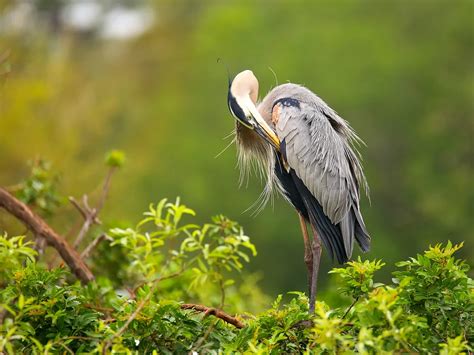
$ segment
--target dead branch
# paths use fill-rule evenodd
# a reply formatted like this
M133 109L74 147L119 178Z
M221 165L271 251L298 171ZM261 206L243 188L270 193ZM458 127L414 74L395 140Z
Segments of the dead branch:
M96 211L97 209L97 214L101 211L107 198L110 187L110 185L111 179L116 169L115 167L111 167L108 171L107 175L105 179L104 184L102 189L102 193L97 206Z
M99 243L106 239L112 240L111 238L104 233L103 233L93 240L84 250L81 254L81 258L84 260L88 258L91 252L96 248Z
M219 309L214 308L196 304L182 304L181 307L183 309L190 310L194 310L200 312L204 312L204 316L212 315L240 329L244 328L245 325L236 318L226 313Z
M74 197L70 196L68 199L73 206L77 209L85 221L87 218L87 214L86 212L79 203L79 202L76 201Z
M90 208L88 201L88 196L84 194L82 201L82 207L73 197L69 197L69 200L73 205L80 213L84 220L83 224L73 244L73 248L77 249L89 230L93 224L101 224L101 221L97 218L104 205L109 192L111 179L115 171L115 167L111 167L108 172L103 185L101 195L95 208Z
M66 240L54 231L42 218L37 215L26 205L13 196L4 189L0 187L0 207L3 208L25 224L27 228L37 236L44 238L49 245L56 249L64 261L70 268L71 270L82 283L87 283L94 280L94 276L77 252L68 244Z
M101 222L98 218L98 210L89 206L88 200L88 196L84 194L83 198L82 207L73 197L69 197L69 200L78 211L83 216L84 220L82 227L73 243L73 247L77 250L80 244L89 230L93 224L101 224Z

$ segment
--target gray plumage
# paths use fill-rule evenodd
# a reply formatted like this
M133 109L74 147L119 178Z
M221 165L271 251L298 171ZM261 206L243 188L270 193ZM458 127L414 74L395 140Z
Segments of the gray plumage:
M245 167L254 163L268 180L263 195L266 200L275 188L303 214L317 231L329 251L337 256L339 262L346 262L352 254L355 239L363 251L368 251L370 244L370 237L366 229L360 210L359 200L361 187L367 192L368 188L362 169L358 153L353 147L354 143L362 142L348 124L320 98L305 87L290 83L275 87L257 106L258 114L245 112L238 117L236 131L240 162L242 166L242 171L249 171ZM236 76L229 94L229 103L232 113L242 107L244 111L250 104L242 99L250 91L255 105L258 82L250 71L245 71ZM274 169L280 165L278 159L283 160L282 165L286 171L279 173ZM279 142L275 144L268 137L273 135ZM251 119L261 114L260 120L256 122ZM232 106L231 100L236 100L237 106ZM260 129L266 127L265 133ZM295 191L286 191L291 188Z
M339 225L342 235L347 258L351 257L353 249L353 240L357 240L363 251L368 251L370 244L370 239L360 212L359 201L359 186L368 189L359 159L350 144L360 140L346 121L327 105L323 100L306 88L295 84L284 84L273 88L257 107L262 116L271 126L280 140L286 142L286 150L285 155L288 166L292 168L321 205L325 214L334 225ZM279 120L275 126L271 121L272 112L275 108L274 103L283 98L291 98L299 101L299 107L280 105ZM270 177L269 183L274 183L274 178ZM261 152L256 157L262 156ZM356 229L356 225L361 228Z

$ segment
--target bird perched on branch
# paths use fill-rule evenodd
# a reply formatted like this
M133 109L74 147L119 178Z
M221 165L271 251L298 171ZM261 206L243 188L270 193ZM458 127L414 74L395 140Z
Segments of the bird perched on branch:
M343 119L320 98L304 86L289 83L277 86L268 93L261 102L257 102L259 85L257 79L250 70L245 70L229 80L228 107L236 121L236 140L238 148L238 157L241 173L245 175L252 164L256 164L261 173L266 177L266 185L262 194L264 201L268 199L273 191L278 191L298 212L305 248L304 258L308 271L309 301L310 314L314 312L321 252L321 242L332 257L342 264L351 258L355 240L364 252L369 249L371 239L368 233L361 214L359 202L361 186L367 193L368 189L357 151L353 147L353 142L362 142L347 122ZM308 222L311 228L313 237L309 235L307 228Z

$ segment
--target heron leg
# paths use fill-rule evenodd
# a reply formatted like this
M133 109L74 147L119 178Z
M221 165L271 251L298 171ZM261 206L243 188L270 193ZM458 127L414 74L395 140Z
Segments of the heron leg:
M304 240L304 261L307 267L308 283L309 297L311 300L312 294L311 295L312 288L313 264L313 252L310 238L308 233L307 226L305 219L300 213L298 213L300 225Z
M310 314L314 313L315 305L317 290L317 286L318 276L320 264L321 254L322 252L321 241L317 232L315 228L312 225L313 236L314 236L311 247L312 247L312 256L313 254L312 262L313 260L312 267L312 271L310 289L310 299L309 310Z

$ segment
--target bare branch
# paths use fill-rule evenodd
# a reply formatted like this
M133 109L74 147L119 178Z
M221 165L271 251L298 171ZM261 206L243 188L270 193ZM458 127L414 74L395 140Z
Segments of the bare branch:
M89 230L93 224L101 224L101 222L98 218L98 215L102 209L104 205L110 188L110 184L112 176L115 171L115 167L111 167L108 172L106 177L102 188L102 192L100 197L96 208L91 208L88 201L88 196L84 194L82 201L82 207L73 197L69 197L69 200L80 213L84 219L84 222L73 244L73 248L77 249L83 240Z
M71 196L69 196L68 199L75 208L77 209L84 219L84 220L87 219L87 214L85 210L80 206L79 202L77 202L75 198Z
M97 210L97 214L101 211L104 205L109 192L111 179L116 169L115 167L111 167L108 172L103 185L101 198L99 200L96 210Z
M84 222L73 244L73 247L77 250L78 247L84 238L93 223L93 219L92 219L89 214L88 216Z
M93 240L84 250L81 254L81 258L84 260L88 258L91 252L96 248L99 243L106 239L112 239L104 233L103 233Z
M68 244L66 240L54 231L42 218L37 215L26 205L13 196L4 189L0 187L0 207L3 208L25 224L27 228L33 232L37 236L44 238L49 245L56 249L64 261L70 268L71 270L82 283L87 283L95 279L92 273L76 251Z
M240 329L244 328L246 326L236 318L226 313L219 309L214 308L196 304L182 304L181 307L183 309L194 310L200 312L204 312L204 316L212 315Z
M73 248L77 249L80 244L93 224L101 224L101 221L97 218L98 210L89 206L88 199L88 195L83 195L82 202L82 206L72 197L69 198L70 202L75 206L84 218L84 222L73 244Z

